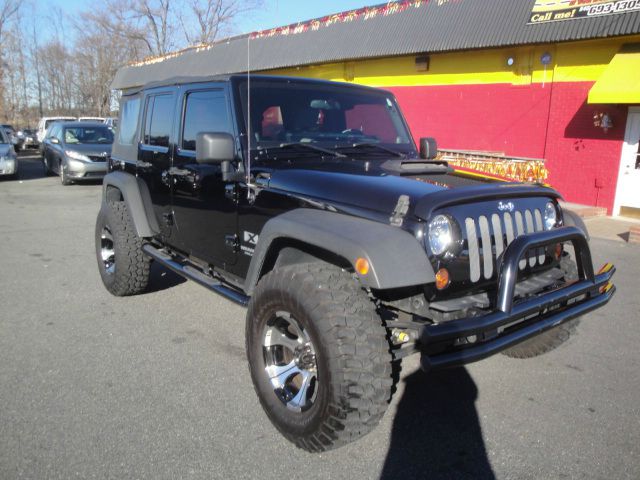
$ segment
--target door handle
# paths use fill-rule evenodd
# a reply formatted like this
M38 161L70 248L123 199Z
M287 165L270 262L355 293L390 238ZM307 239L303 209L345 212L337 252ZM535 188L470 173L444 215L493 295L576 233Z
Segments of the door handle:
M142 160L137 160L136 163L136 167L141 168L149 168L153 166L153 164L148 162L140 161Z
M168 170L168 174L175 176L181 176L183 177L192 174L190 170L178 168L179 167L172 167Z

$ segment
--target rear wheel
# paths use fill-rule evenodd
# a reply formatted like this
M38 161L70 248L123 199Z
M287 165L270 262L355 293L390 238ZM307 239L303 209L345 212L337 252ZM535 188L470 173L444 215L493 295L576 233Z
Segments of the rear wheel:
M95 230L95 245L99 271L103 282L108 291L116 296L127 296L141 293L147 288L151 261L142 251L142 240L137 234L131 218L124 202L106 202L99 212Z
M246 346L252 380L260 401L270 420L286 438L304 450L318 452L335 448L354 441L374 429L384 414L391 396L392 379L391 356L384 326L367 294L349 273L331 265L319 264L304 264L277 269L264 276L259 283L249 305L246 328Z

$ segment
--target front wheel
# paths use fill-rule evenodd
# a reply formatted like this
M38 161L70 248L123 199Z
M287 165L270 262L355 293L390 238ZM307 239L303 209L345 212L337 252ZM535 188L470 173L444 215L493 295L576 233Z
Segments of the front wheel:
M150 272L150 258L145 255L142 250L142 240L137 234L132 220L124 202L108 202L103 205L98 215L95 231L95 246L100 275L105 286L109 292L116 296L127 296L141 293L147 288Z
M69 179L64 167L64 163L60 161L59 166L59 172L60 180L62 185L65 186L71 185L71 180Z
M42 160L43 173L45 177L50 176L52 172L51 171L48 164L47 160L43 155Z
M259 283L249 305L246 327L246 348L252 380L259 399L270 420L286 438L304 450L318 452L336 448L356 440L374 429L384 414L391 396L392 379L391 356L385 329L373 303L351 274L331 265L319 264L302 264L278 269L265 275Z

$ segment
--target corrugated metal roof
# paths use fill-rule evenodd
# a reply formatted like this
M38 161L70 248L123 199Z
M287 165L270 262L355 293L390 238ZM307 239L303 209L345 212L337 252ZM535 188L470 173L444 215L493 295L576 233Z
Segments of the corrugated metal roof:
M535 0L453 0L440 4L434 0L413 2L408 8L388 15L378 15L371 18L361 15L350 21L340 21L296 34L265 36L248 35L229 39L200 50L189 50L174 57L137 66L125 66L118 71L112 85L113 89L124 89L180 75L203 76L243 72L247 71L247 48L250 43L251 70L265 70L348 60L422 53L430 53L533 44L550 43L628 35L640 33L640 11L612 15L528 25Z

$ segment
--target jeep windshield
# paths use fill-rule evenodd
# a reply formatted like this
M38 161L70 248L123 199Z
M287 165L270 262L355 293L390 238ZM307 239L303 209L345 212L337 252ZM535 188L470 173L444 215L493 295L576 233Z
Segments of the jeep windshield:
M347 156L351 157L372 156L383 158L395 156L417 157L416 149L409 131L393 96L383 91L377 91L337 84L288 81L277 81L262 78L251 80L251 94L248 102L247 81L239 81L238 86L244 117L243 125L247 125L247 111L250 104L251 133L251 149L261 151L260 158L302 158L331 156L327 150L338 153L335 157ZM302 148L291 148L296 145Z

